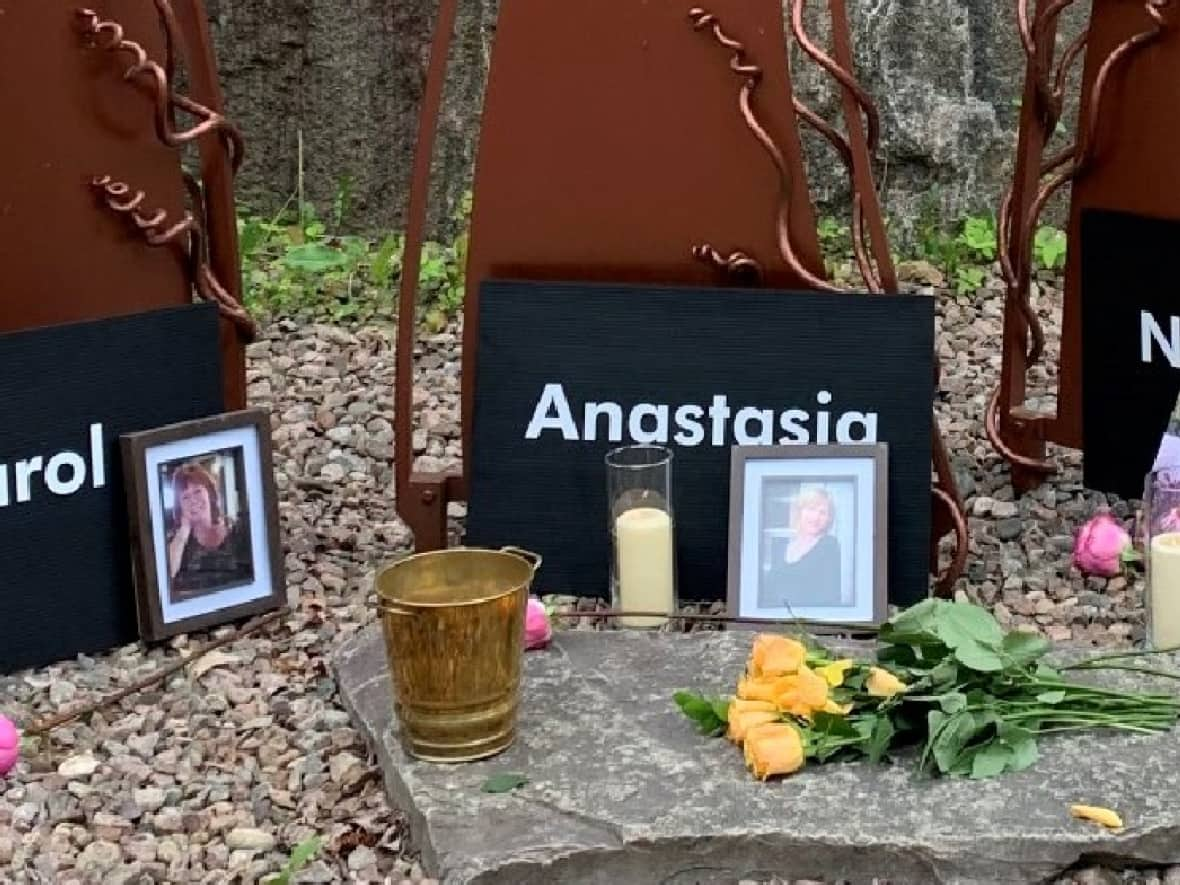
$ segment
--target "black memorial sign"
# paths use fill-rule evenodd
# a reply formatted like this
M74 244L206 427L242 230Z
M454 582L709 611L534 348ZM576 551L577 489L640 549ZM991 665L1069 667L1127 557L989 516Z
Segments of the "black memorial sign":
M733 444L873 442L889 443L889 580L891 601L907 605L927 595L930 532L933 369L933 302L925 297L697 289L492 281L481 287L467 543L473 546L519 545L544 555L538 582L545 591L600 598L607 596L609 547L604 456L615 445L655 441L672 447L679 592L684 599L721 599L726 593L730 448ZM588 402L596 418L586 422Z
M137 635L128 521L119 446L119 435L222 412L217 308L203 303L92 322L32 329L0 336L0 652L0 668L6 673L136 641Z
M1149 218L1119 212L1091 210L1083 213L1081 252L1082 393L1084 450L1084 480L1086 487L1135 499L1142 497L1145 476L1151 469L1180 390L1180 278L1170 260L1180 246L1180 222Z

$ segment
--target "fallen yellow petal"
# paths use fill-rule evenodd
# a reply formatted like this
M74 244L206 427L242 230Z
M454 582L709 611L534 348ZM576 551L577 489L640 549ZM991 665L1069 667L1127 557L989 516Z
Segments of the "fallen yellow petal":
M1117 813L1107 808L1082 805L1072 805L1070 809L1071 814L1075 817L1092 821L1112 829L1123 829L1123 821Z
M842 685L845 673L849 669L853 666L853 660L843 659L827 664L816 669L817 673L824 677L830 687L838 687Z

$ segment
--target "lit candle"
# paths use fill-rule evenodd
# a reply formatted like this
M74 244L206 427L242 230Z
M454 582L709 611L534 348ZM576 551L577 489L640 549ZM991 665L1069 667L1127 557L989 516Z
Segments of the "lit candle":
M1164 533L1153 537L1151 541L1150 564L1150 588L1151 645L1157 649L1180 646L1180 533Z
M663 611L673 615L675 606L674 585L674 549L671 517L664 510L650 507L637 507L625 511L617 517L615 526L617 539L620 602L624 610L636 611ZM664 623L664 619L651 617L619 618L620 625L631 627L657 627Z

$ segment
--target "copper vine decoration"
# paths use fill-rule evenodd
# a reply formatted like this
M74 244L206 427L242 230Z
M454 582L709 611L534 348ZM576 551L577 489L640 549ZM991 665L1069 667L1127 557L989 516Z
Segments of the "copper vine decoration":
M716 16L700 8L694 8L688 14L693 27L698 30L710 28L716 41L733 52L729 68L744 78L739 95L739 109L747 126L771 158L779 177L779 200L776 222L777 241L781 256L794 273L808 285L818 290L836 292L841 290L829 282L813 274L805 267L794 252L789 227L789 200L790 178L783 155L761 123L751 105L751 96L764 76L761 68L747 60L745 46L724 32ZM695 255L712 259L716 254L709 245L694 249ZM737 260L753 261L739 252ZM730 260L723 262L729 267Z
M1008 301L1015 306L1028 342L1024 372L1041 361L1045 348L1045 334L1029 299L1031 285L1033 246L1037 224L1049 200L1066 184L1084 175L1093 163L1097 147L1097 133L1107 89L1115 71L1142 48L1158 39L1166 25L1162 13L1174 0L1144 0L1143 10L1151 24L1118 45L1102 63L1089 94L1083 97L1085 126L1080 128L1075 143L1041 163L1039 173L1040 185L1026 212L1014 206L1013 187L1006 192L1001 203L998 226L999 257ZM1054 46L1048 32L1064 10L1076 0L1055 0L1030 19L1029 0L1017 0L1017 19L1021 42L1034 79L1035 117L1041 145L1047 142L1058 126L1063 109L1065 88L1070 72L1087 45L1088 33L1083 31L1067 48L1054 65ZM985 411L985 432L992 445L1011 463L1043 476L1056 472L1051 461L1024 456L1007 445L1001 431L1001 407L1012 407L1004 401L1002 385L995 387Z
M141 44L127 38L120 23L103 19L92 9L78 9L80 26L92 49L130 57L131 64L124 73L124 81L140 84L150 92L154 103L154 122L158 137L169 147L178 148L214 133L229 153L232 173L237 173L244 155L244 143L240 131L221 114L173 90L171 86L175 48L180 30L170 0L153 0L163 24L166 47L165 67L150 59ZM107 208L128 218L151 246L178 246L185 254L193 284L199 297L216 304L221 314L232 322L246 341L253 341L258 331L250 315L217 278L211 267L203 214L203 197L199 183L186 173L184 181L193 210L171 224L163 209L144 210L147 194L107 175L96 175L91 183ZM192 116L197 122L187 129L177 129L174 117L178 109Z
M840 292L845 290L809 272L799 260L792 245L788 223L790 177L782 151L774 143L752 108L752 95L764 76L761 68L749 61L744 45L722 30L718 17L700 8L693 8L688 15L695 30L710 29L715 40L733 53L729 68L744 78L739 95L739 110L747 126L772 159L779 177L779 201L776 219L776 231L780 254L793 272L808 285L819 291ZM798 97L792 94L792 105L797 117L819 133L834 148L847 173L852 194L851 238L855 261L870 293L883 293L897 284L891 264L886 270L872 261L869 246L869 224L861 184L872 181L866 169L857 170L852 138L841 133ZM862 141L870 158L880 145L880 121L876 107L853 73L822 49L807 34L803 21L807 0L792 0L790 11L791 30L802 51L838 82L852 100L854 111L846 107L845 113L863 115L865 133ZM938 578L938 590L946 595L965 567L968 550L968 528L961 505L952 493L954 483L942 438L935 427L933 444L936 479L931 492L938 505L946 510L956 541L951 562ZM756 285L762 278L762 269L756 260L740 250L725 256L708 244L693 247L692 254L736 279ZM833 15L843 24L845 12L842 4L833 4ZM935 353L935 378L940 374L938 357Z

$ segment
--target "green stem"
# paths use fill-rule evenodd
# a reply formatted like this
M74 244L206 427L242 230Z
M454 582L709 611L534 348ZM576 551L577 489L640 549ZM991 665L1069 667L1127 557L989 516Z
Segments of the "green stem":
M1088 728L1101 727L1152 734L1167 730L1168 723L1162 722L1156 728L1145 724L1131 724L1121 717L1110 715L1081 714L1038 715L1031 712L1005 718L1014 724L1018 724L1026 720L1033 720L1044 722L1072 723L1080 728ZM1139 722L1146 723L1148 719L1140 719Z
M1093 657L1077 664L1062 666L1057 669L1066 670L1083 668L1088 664L1109 660L1118 660L1130 658L1151 656L1172 653L1180 651L1180 645L1158 650L1139 650L1121 653L1110 653Z
M1171 679L1180 680L1180 673L1125 665L1106 664L1099 666L1089 666L1081 665L1069 668L1076 671L1094 671L1115 670L1140 673L1144 674L1157 676Z
M1064 691L1068 694L1087 694L1119 699L1124 701L1135 702L1146 700L1158 700L1180 704L1180 700L1171 695L1157 694L1138 694L1069 682L1059 681L1042 680L1033 678L1029 680L1029 685L1051 690L1057 690Z

